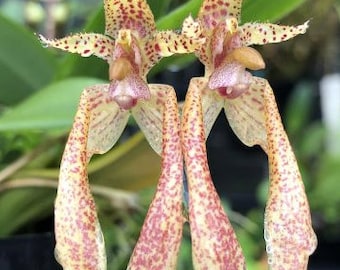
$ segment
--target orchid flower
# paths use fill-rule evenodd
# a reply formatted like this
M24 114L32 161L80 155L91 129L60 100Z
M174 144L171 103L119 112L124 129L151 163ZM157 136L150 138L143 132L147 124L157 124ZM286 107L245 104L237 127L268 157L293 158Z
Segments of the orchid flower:
M193 256L198 269L208 269L207 261L216 266L209 269L244 269L241 253L227 218L221 212L221 208L209 174L203 137L207 137L218 114L223 108L230 125L237 136L246 146L260 145L268 155L270 172L269 196L265 212L264 235L270 269L306 269L309 255L316 249L317 241L311 223L310 210L302 181L293 152L282 124L271 87L265 79L253 76L248 70L257 70L266 67L259 52L249 46L285 41L299 34L304 34L308 26L308 22L298 26L284 26L267 23L247 23L239 26L242 0L204 0L196 20L186 20L181 31L188 36L198 36L205 39L205 43L196 51L196 55L205 66L205 77L191 79L182 117L182 137L183 151L188 173L189 199L189 218L193 243ZM192 25L198 30L194 33ZM207 242L212 243L208 248ZM197 119L204 117L202 121Z
M162 154L162 172L157 191L144 224L141 235L130 262L129 269L158 265L171 266L175 265L182 232L182 171L183 161L181 153L177 104L173 87L156 84L146 84L146 73L163 57L178 53L192 53L202 40L190 37L171 31L157 31L152 13L145 0L104 0L104 6L106 23L104 35L93 33L72 35L61 39L52 40L39 36L43 44L86 57L94 55L107 61L109 65L109 74L110 84L97 85L86 88L82 94L71 132L69 136L61 163L58 189L55 209L56 258L66 270L81 269L95 270L106 269L105 246L99 223L93 198L90 191L87 173L87 166L92 155L105 153L115 144L127 123L130 111L153 148L158 154Z

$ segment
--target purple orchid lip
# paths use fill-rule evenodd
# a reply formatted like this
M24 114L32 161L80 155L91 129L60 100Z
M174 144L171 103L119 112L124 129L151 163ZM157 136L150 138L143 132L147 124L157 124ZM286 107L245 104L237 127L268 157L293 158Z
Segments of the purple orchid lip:
M137 99L127 95L119 95L114 98L115 102L119 105L119 107L125 110L128 110L135 106L137 103Z
M122 80L114 80L110 83L109 90L110 95L122 109L128 110L135 106L140 99L148 100L151 96L147 83L143 80L136 74L131 73Z
M245 67L240 64L236 62L234 62L223 65L215 70L210 77L208 84L209 89L216 89L221 94L219 95L232 99L236 98L248 89L251 82L252 76L248 71L246 71Z
M238 84L233 86L227 87L223 87L217 88L218 93L223 97L225 97L229 99L235 99L241 95L249 89L250 85L251 84Z

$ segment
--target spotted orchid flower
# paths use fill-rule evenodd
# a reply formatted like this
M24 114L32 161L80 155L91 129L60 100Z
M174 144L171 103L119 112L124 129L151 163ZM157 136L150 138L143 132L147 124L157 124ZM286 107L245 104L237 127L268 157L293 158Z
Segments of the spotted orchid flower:
M43 44L86 57L94 55L107 61L109 65L109 75L110 83L88 87L82 93L72 129L67 142L61 163L58 190L55 205L56 258L66 270L78 269L97 270L106 269L105 246L93 198L90 191L87 173L87 166L93 154L101 154L106 152L118 141L131 113L155 151L162 156L162 172L157 191L144 224L140 237L129 265L129 270L158 263L169 267L175 264L182 232L182 159L179 134L179 123L176 97L172 87L158 84L146 84L146 73L163 57L178 53L192 52L201 41L172 31L157 31L152 13L145 0L104 0L104 6L106 23L105 34L77 34L60 39L52 40L39 36Z
M227 218L223 215L207 168L203 136L207 137L218 114L223 108L230 125L240 140L248 146L259 144L268 155L270 174L269 196L265 212L264 235L270 269L306 269L309 255L315 250L317 243L316 237L312 228L310 211L303 184L293 152L283 127L272 90L268 82L264 79L253 76L248 70L257 70L266 67L259 52L249 46L285 41L299 34L304 34L308 26L308 22L298 26L284 26L267 23L247 23L239 26L242 0L204 0L196 20L186 20L183 26L183 32L188 36L198 36L205 39L205 43L196 51L196 55L205 66L205 77L191 79L186 99L182 119L182 140L185 160L188 167L189 204L189 219L193 241L193 254L198 269L207 269L206 259L217 267L208 269L243 269L244 265L240 250ZM214 243L213 248L206 245L209 240ZM203 117L202 122L192 120ZM193 136L193 131L200 135ZM194 163L192 156L197 157ZM202 185L207 187L201 190Z

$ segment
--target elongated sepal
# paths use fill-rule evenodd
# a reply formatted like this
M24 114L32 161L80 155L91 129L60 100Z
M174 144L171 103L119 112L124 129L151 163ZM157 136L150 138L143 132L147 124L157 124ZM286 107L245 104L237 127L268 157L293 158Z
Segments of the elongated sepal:
M139 239L135 247L127 269L168 269L166 270L176 269L177 260L182 234L182 230L184 219L182 215L182 185L183 163L179 131L179 120L176 97L173 89L163 85L160 89L167 98L166 99L163 117L162 165L161 174L155 196L152 201L141 231Z
M208 165L205 143L205 136L202 111L201 90L195 86L200 85L192 78L186 97L182 115L182 126L181 130L182 146L188 181L189 201L189 219L192 243L192 253L194 269L245 269L245 262L242 251L232 227L223 209L219 198L212 181Z
M270 176L269 196L266 207L264 226L264 235L268 257L269 266L271 270L285 269L286 270L307 269L309 255L313 253L317 245L317 239L312 227L310 210L305 192L304 187L295 157L283 127L272 90L267 81L262 79L265 86L264 96L265 104L266 126L268 142L268 153Z
M88 156L87 147L87 141L90 122L90 112L89 101L86 90L82 95L73 126L66 145L61 164L57 196L55 203L55 224L56 246L55 251L58 262L62 265L64 270L74 270L78 269L95 270L106 270L106 260L104 240L102 234L97 215L95 203L90 191L87 173Z

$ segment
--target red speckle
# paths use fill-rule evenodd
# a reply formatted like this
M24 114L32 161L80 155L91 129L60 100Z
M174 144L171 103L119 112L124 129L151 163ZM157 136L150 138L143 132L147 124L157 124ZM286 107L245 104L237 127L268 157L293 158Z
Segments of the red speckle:
M157 52L160 52L161 51L160 47L158 43L157 42L154 46L154 47Z

